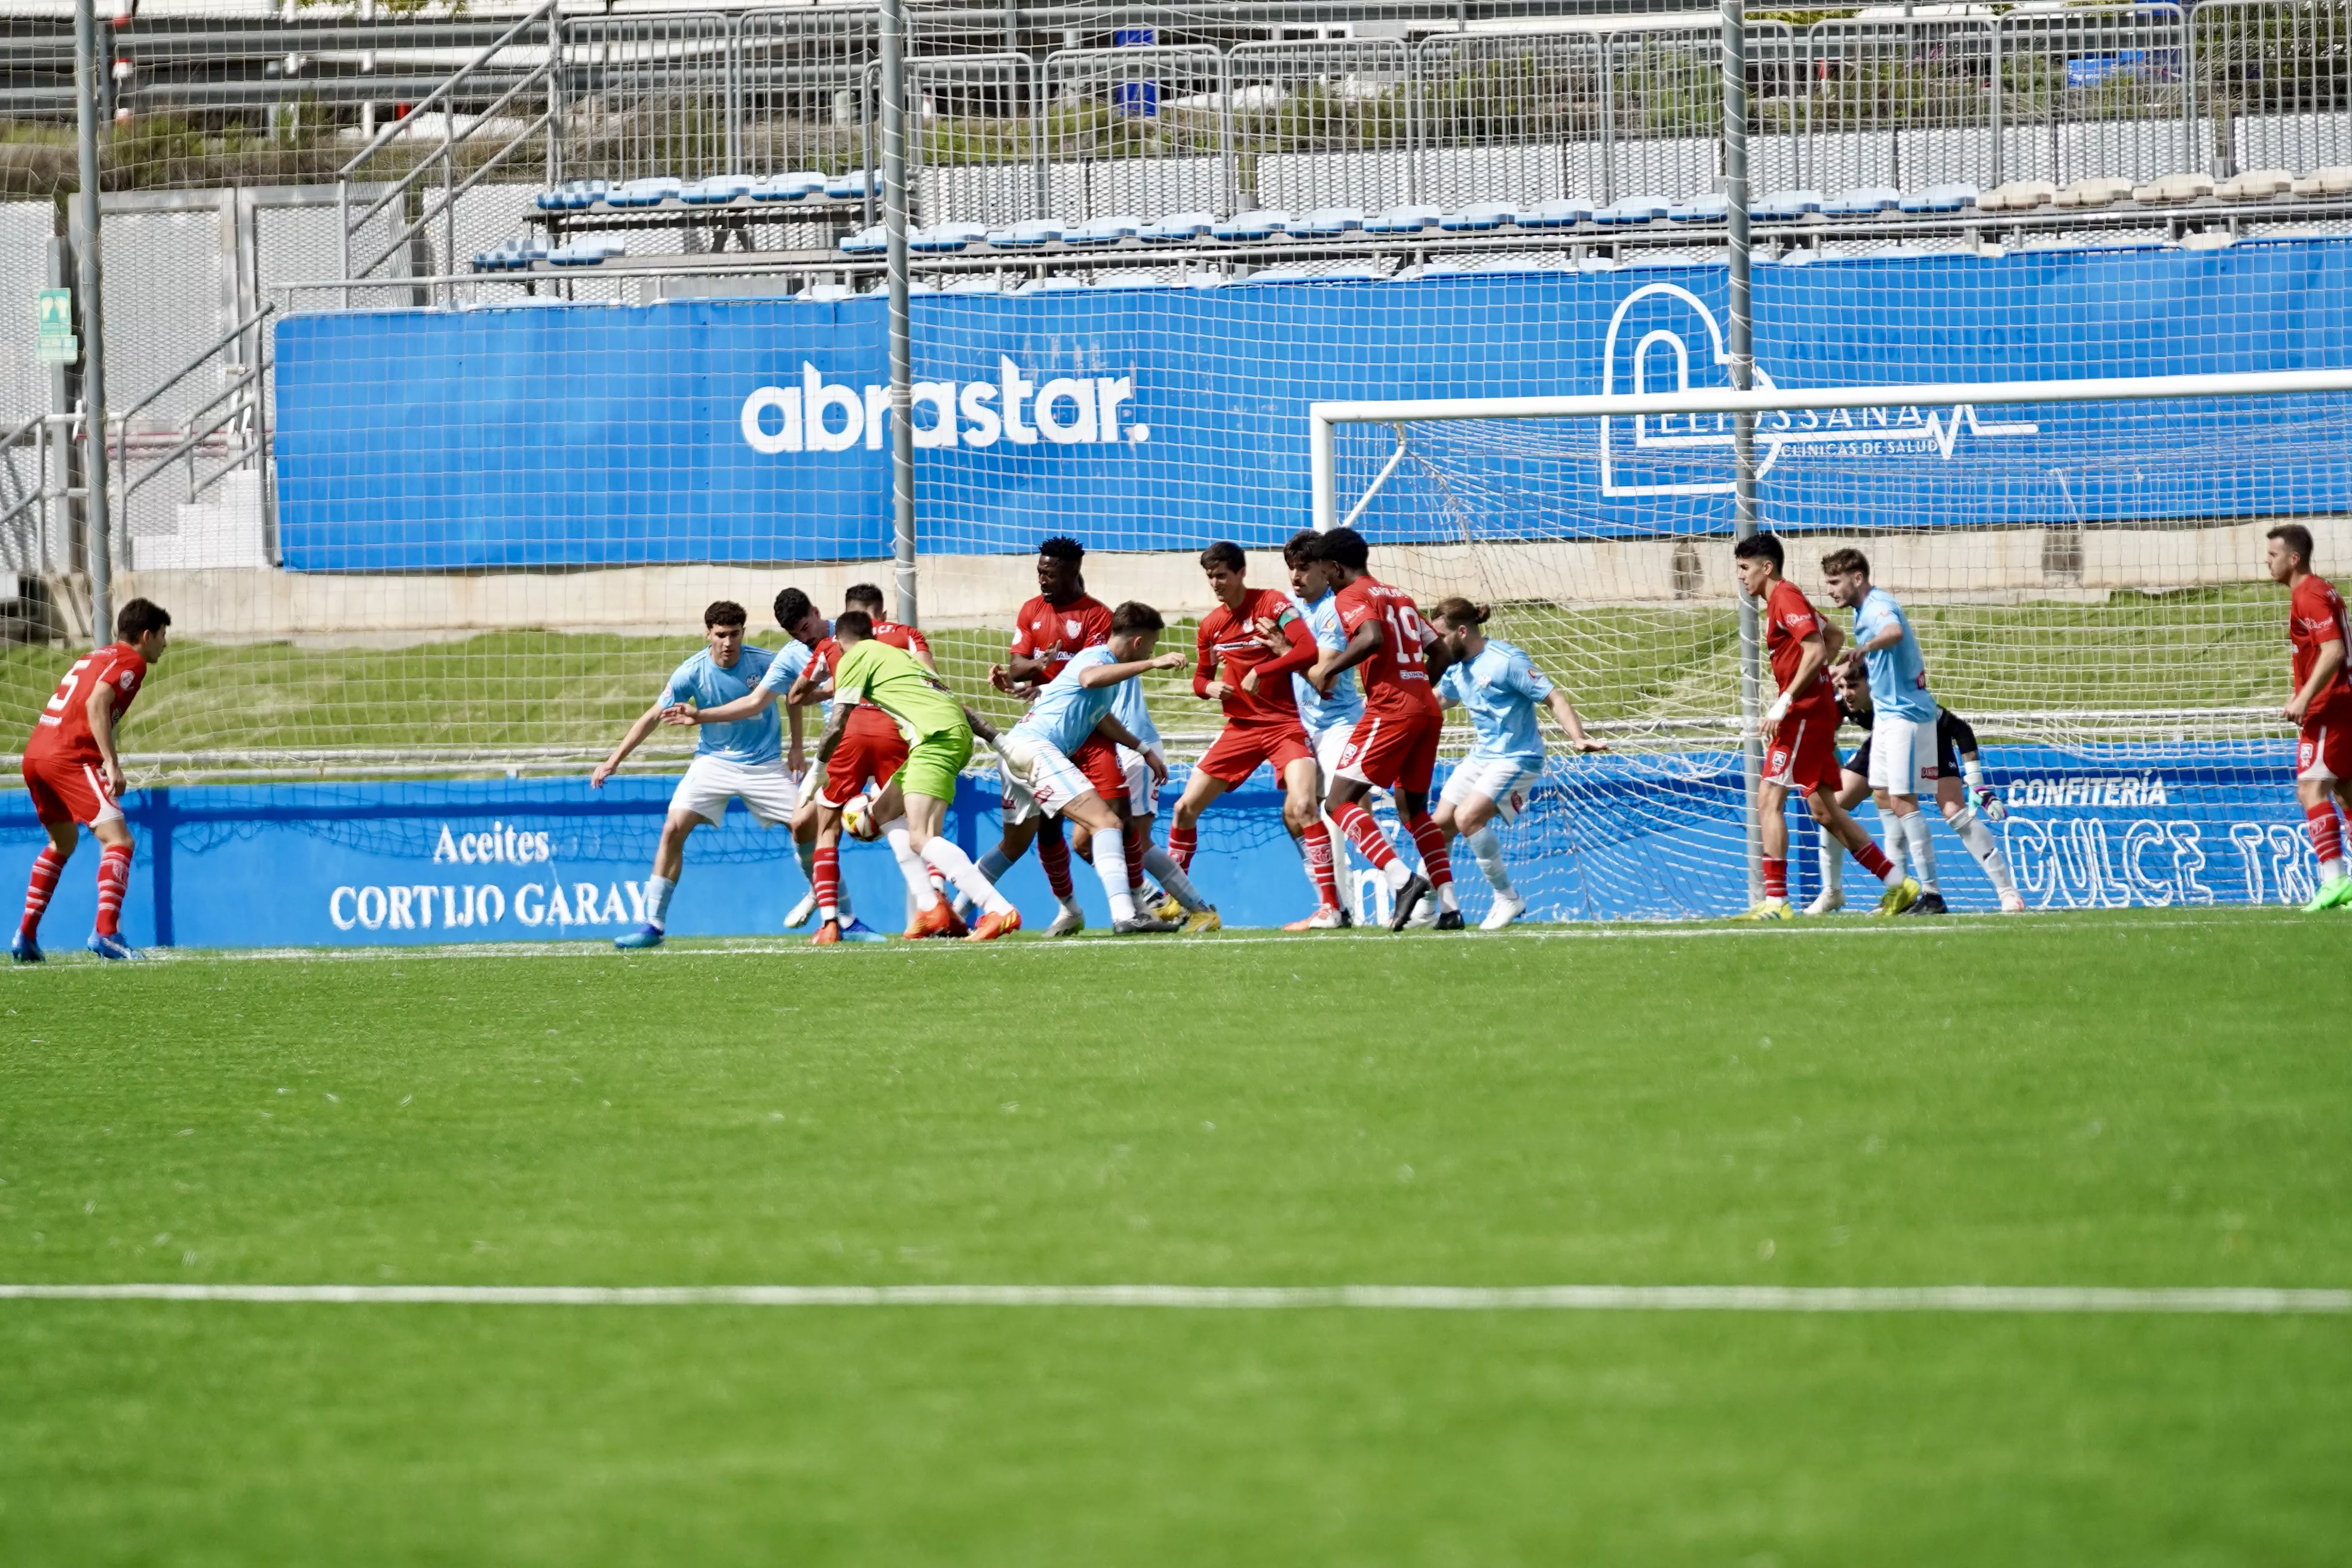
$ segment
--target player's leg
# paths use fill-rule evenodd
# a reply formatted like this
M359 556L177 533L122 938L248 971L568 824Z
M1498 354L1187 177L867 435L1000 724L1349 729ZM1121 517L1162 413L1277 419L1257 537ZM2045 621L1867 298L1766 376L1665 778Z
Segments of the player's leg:
M1895 888L1881 898L1880 913L1890 914L1912 909L1926 901L1932 862L1932 844L1927 847L1928 860L1918 860L1927 825L1918 808L1919 769L1917 742L1922 726L1915 721L1880 714L1873 737L1869 783L1895 844L1908 854L1917 870L1900 885L1918 888L1918 893L1909 900L1899 899Z
M1288 756L1279 772L1285 788L1284 820L1300 851L1302 863L1318 899L1315 912L1284 928L1291 931L1336 929L1347 923L1339 900L1336 845L1322 808L1321 771L1318 758L1311 753Z
M1822 891L1804 912L1815 916L1834 912L1843 908L1843 867L1849 844L1826 826L1813 798L1813 791L1806 795L1807 807L1821 829L1817 835ZM1866 756L1859 752L1840 770L1833 770L1829 788L1832 803L1845 815L1870 794L1865 776L1855 764L1866 764Z
M1392 910L1404 890L1417 880L1423 884L1413 896L1415 903L1427 889L1427 884L1408 868L1387 839L1364 802L1375 784L1384 788L1392 786L1403 747L1394 721L1368 710L1353 727L1332 775L1324 805L1325 814L1368 860L1389 887Z
M1124 844L1117 811L1081 774L1074 779L1078 792L1060 807L1060 815L1088 832L1093 863L1112 915L1112 930L1118 933L1161 932L1181 929L1173 922L1163 921L1155 915L1139 911L1128 883Z
M705 817L696 810L682 808L675 795L657 842L652 870L646 886L646 923L636 931L614 939L616 948L639 949L656 947L665 940L667 910L682 874L685 845L692 831L707 820L716 825L717 816ZM723 796L716 809L724 812Z
M2023 912L2024 907L2000 845L1984 822L1961 779L1947 773L1937 778L1936 791L1940 814L1995 886L2002 912Z
M959 730L917 741L893 783L902 795L910 844L929 868L935 869L982 911L971 932L971 940L988 941L1020 928L1019 912L961 847L943 835L946 813L955 795L957 779L971 753L972 739L969 730Z
M1793 719L1782 721L1765 748L1757 792L1757 806L1762 898L1743 918L1760 920L1786 920L1791 914L1787 898L1789 838L1786 809L1799 752L1805 743L1807 728L1820 725L1820 720Z
M1189 872L1155 843L1152 832L1159 790L1141 754L1122 749L1120 754L1127 790L1124 818L1129 829L1126 843L1131 885L1139 871L1148 873L1165 896L1156 903L1146 905L1157 918L1183 926L1188 933L1221 929L1221 919L1190 879Z
M836 944L842 941L842 913L839 902L840 880L840 842L842 836L842 807L821 796L815 839L815 852L812 887L817 900L818 930L810 940L816 945Z
M1309 736L1318 763L1317 792L1319 819L1329 841L1335 886L1345 888L1349 873L1347 839L1333 818L1320 807L1328 797L1331 784L1347 746L1352 726L1333 724ZM1355 919L1344 897L1339 906L1339 926L1352 925Z
M1466 763L1450 774L1434 816L1441 831L1462 836L1492 889L1495 899L1480 930L1502 930L1525 913L1526 903L1511 884L1496 822L1508 823L1516 813L1508 803L1522 798L1538 775L1509 764L1474 767Z
M2305 813L2307 832L2319 869L2319 884L2315 895L2304 908L2306 912L2318 913L2352 900L2352 879L2347 879L2341 821L2337 813L2337 789L2344 777L2352 773L2352 757L2337 754L2352 751L2352 745L2330 736L2330 725L2324 722L2306 724L2298 742L2296 783L2298 802Z
M42 778L37 764L26 763L22 770L37 816L50 841L36 855L29 875L25 907L11 950L13 962L37 963L46 961L37 941L39 925L67 863L78 846L79 826L66 800Z
M1422 879L1426 882L1439 911L1434 923L1439 930L1460 930L1464 925L1454 887L1446 835L1438 829L1428 810L1442 721L1433 716L1421 728L1399 762L1396 795L1401 819L1413 838L1423 858ZM1414 900L1409 882L1404 899L1405 918L1391 917L1391 930L1402 930L1411 916Z
M1211 802L1233 786L1225 778L1210 771L1213 767L1238 769L1233 727L1225 727L1193 768L1172 811L1168 852L1172 862L1189 874L1190 864L1197 850L1199 818ZM1243 772L1235 784L1248 776Z
M946 879L929 865L915 845L908 812L908 804L897 774L872 795L872 810L882 837L892 852L907 887L913 908L904 936L908 940L967 934L944 892Z
M794 810L789 825L794 857L809 889L782 921L784 930L796 929L814 919L816 911L815 872L815 851L818 808L816 801L826 777L826 770L812 765L804 773L798 784Z

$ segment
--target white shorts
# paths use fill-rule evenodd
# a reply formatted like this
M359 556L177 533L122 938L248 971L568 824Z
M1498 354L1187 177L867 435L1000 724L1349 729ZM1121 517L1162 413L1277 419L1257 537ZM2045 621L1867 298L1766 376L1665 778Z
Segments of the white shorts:
M1037 741L1026 780L1015 776L1009 769L1003 773L1004 819L1009 823L1024 822L1035 816L1059 816L1074 799L1095 789L1083 772L1064 753L1049 743Z
M755 819L766 827L789 823L798 801L799 786L780 760L759 763L743 763L709 755L697 755L674 791L668 811L692 815L715 826L721 823L730 798L741 798Z
M1931 792L1939 773L1937 719L1910 720L1880 712L1875 718L1871 733L1868 784L1874 790L1882 790L1893 795L1916 797Z
M1309 731L1308 738L1317 758L1318 769L1318 794L1327 795L1353 731L1353 721L1331 724L1321 730Z
M1149 766L1142 752L1118 745L1116 754L1126 783L1129 816L1140 818L1156 815L1158 789L1152 779Z
M1475 797L1492 801L1497 808L1496 817L1504 826L1511 825L1525 808L1542 771L1540 766L1529 770L1518 760L1485 756L1473 752L1454 767L1440 793L1440 802L1453 805L1458 810Z

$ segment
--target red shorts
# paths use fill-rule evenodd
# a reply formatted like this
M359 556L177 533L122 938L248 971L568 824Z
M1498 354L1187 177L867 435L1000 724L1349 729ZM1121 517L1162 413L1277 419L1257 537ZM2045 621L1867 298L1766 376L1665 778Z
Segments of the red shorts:
M2340 711L2326 711L2307 719L2301 730L2296 759L2296 779L2323 781L2352 779L2352 716Z
M1292 762L1302 759L1312 762L1315 755L1298 721L1295 718L1286 722L1228 723L1195 765L1197 770L1234 788L1242 786L1262 763L1271 763L1279 782Z
M1780 721L1772 739L1766 742L1760 782L1780 785L1806 796L1825 789L1833 795L1840 786L1842 768L1834 742L1842 717L1832 707L1825 711L1813 704L1798 705Z
M1069 757L1101 799L1115 807L1126 798L1127 787L1124 773L1117 756L1117 747L1109 741L1096 734Z
M1382 711L1368 707L1354 725L1335 771L1338 775L1387 789L1399 789L1424 796L1430 789L1443 724L1441 713Z
M108 790L100 766L69 759L26 757L21 771L39 820L45 825L95 824L121 818L121 810Z
M825 780L819 793L821 803L837 809L861 792L870 780L877 789L889 782L908 758L909 746L893 723L887 734L869 731L861 733L855 724L845 731L828 761Z

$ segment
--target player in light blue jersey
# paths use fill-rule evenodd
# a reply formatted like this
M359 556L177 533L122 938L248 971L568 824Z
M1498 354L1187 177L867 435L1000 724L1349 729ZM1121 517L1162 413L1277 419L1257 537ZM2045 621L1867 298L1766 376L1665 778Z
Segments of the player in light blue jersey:
M1110 802L1126 800L1129 787L1112 751L1087 743L1097 735L1143 756L1154 786L1166 781L1165 764L1114 711L1119 687L1153 669L1180 668L1189 661L1182 653L1155 654L1156 641L1165 622L1150 605L1130 602L1116 606L1108 641L1072 654L1053 679L1039 689L1027 713L997 744L1005 773L1007 797L1016 810L1065 818L1087 835L1080 849L1093 863L1113 915L1113 931L1122 933L1173 931L1178 924L1138 910L1128 878L1126 852L1118 813Z
M766 702L730 722L699 726L695 755L672 795L646 891L644 925L614 942L622 948L652 948L665 940L667 909L682 869L685 841L698 825L719 825L730 798L740 798L763 827L790 823L796 801L797 787L782 763L780 720ZM782 678L775 653L744 644L747 614L740 604L719 600L705 610L706 647L678 666L654 703L591 775L591 786L600 788L673 708L714 709L766 690L772 698Z
M1871 583L1869 561L1860 552L1847 547L1826 554L1822 563L1830 598L1853 613L1853 647L1845 659L1863 659L1874 712L1868 783L1888 803L1911 857L1921 894L1905 914L1939 914L1947 909L1938 890L1929 818L1919 810L1922 780L1932 795L1939 774L1937 728L1940 707L1929 689L1922 650L1910 623L1894 595ZM1892 889L1881 902L1882 913L1896 912L1896 896Z
M1154 828L1160 788L1168 774L1160 735L1151 716L1140 679L1116 684L1110 715L1143 743L1140 747L1116 746L1116 754L1126 786L1124 799L1111 802L1120 811L1124 855L1131 893L1139 893L1145 875L1158 882L1162 897L1149 905L1159 919L1183 925L1188 935L1222 929L1216 910L1202 899L1185 873L1154 840Z
M1322 695L1302 673L1292 675L1296 705L1318 768L1318 800L1327 799L1340 760L1365 705L1355 671L1348 669L1335 678L1329 696ZM1291 538L1283 550L1293 595L1317 646L1327 653L1344 651L1349 638L1341 625L1336 594L1309 579L1308 569L1319 534L1303 530ZM1334 887L1345 886L1349 882L1348 840L1326 813L1321 818L1333 858ZM1286 925L1286 930L1331 929L1353 924L1353 917L1343 902ZM1315 879L1315 868L1308 866L1310 880Z
M1431 617L1445 667L1434 688L1442 704L1463 707L1473 722L1472 750L1449 772L1433 819L1442 833L1463 835L1494 890L1495 901L1480 929L1501 930L1525 912L1526 904L1511 885L1495 822L1509 826L1524 808L1546 763L1539 712L1546 709L1579 752L1607 751L1606 743L1590 738L1573 704L1535 665L1524 649L1484 633L1491 610L1461 597L1448 597L1435 605Z

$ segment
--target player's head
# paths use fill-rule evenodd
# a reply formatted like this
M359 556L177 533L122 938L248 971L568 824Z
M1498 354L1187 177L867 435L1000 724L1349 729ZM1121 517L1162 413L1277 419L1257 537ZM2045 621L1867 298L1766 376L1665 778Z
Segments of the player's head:
M1199 558L1213 593L1229 607L1238 604L1245 591L1245 556L1240 546L1229 541L1218 541L1203 550Z
M813 645L825 635L825 622L805 593L796 587L787 587L777 595L773 607L777 624L788 636L806 645Z
M139 597L122 605L116 617L117 640L132 647L150 662L162 656L168 642L167 630L172 619L168 612L146 598Z
M740 657L748 619L747 613L742 605L730 600L719 600L707 605L704 620L707 642L714 662L721 668L731 668Z
M2274 581L2284 584L2292 583L2298 574L2310 572L2315 546L2312 534L2305 526L2295 523L2284 523L2270 529L2266 536L2266 565Z
M1452 663L1475 655L1485 645L1486 636L1482 628L1492 614L1491 608L1457 595L1440 600L1431 612L1430 619Z
M848 609L863 610L877 622L885 617L886 601L881 589L874 584L857 584L847 589L845 595L845 607Z
M1288 570L1293 592L1305 599L1318 599L1328 586L1309 586L1317 582L1310 570L1314 563L1316 545L1320 536L1311 531L1299 531L1284 546L1284 560Z
M1773 580L1784 574L1785 555L1781 542L1770 533L1760 532L1738 542L1734 548L1735 564L1743 592L1752 597L1760 597L1768 591Z
M1859 550L1843 548L1825 553L1821 563L1828 592L1833 602L1843 607L1852 608L1859 605L1871 590L1870 566L1866 558Z
M871 637L873 626L872 616L863 609L845 609L833 623L833 637L845 647Z
M1158 636L1164 627L1164 619L1153 606L1138 601L1126 601L1114 608L1108 645L1117 660L1123 662L1152 658Z
M1369 548L1361 535L1352 529L1342 527L1321 533L1316 546L1316 559L1330 568L1334 586L1342 584L1365 572L1369 558Z
M1866 711L1872 709L1865 668L1861 658L1849 657L1833 663L1830 671L1837 694L1849 709L1858 712Z
M1036 569L1040 593L1050 602L1059 605L1077 596L1084 591L1081 565L1086 552L1076 540L1063 536L1053 536L1043 541L1039 547Z

